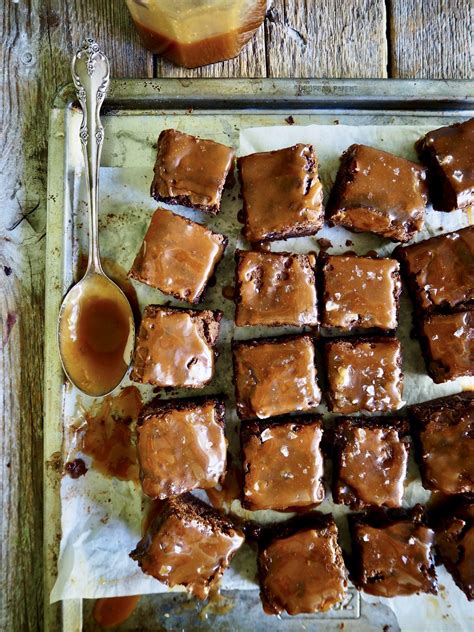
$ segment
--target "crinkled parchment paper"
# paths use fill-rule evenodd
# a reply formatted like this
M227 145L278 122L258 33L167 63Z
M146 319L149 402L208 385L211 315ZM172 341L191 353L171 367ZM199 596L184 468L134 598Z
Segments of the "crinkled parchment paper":
M143 503L140 490L133 483L115 480L90 469L86 475L76 480L63 476L61 489L62 511L62 534L57 581L51 596L52 601L71 598L89 598L161 592L169 590L157 581L144 575L128 555L140 537ZM133 139L128 147L134 159L124 160L122 166L101 168L101 237L102 253L129 268L139 247L155 204L148 195L154 157L152 146L134 147ZM335 179L340 154L352 143L359 142L379 147L410 159L416 159L412 143L429 129L415 126L359 126L326 125L298 126L294 125L243 129L240 133L239 155L281 148L300 142L314 144L320 164L320 172L326 194ZM235 189L225 193L221 215L213 219L180 207L173 209L229 235L229 247L217 275L217 284L207 294L202 307L223 309L225 315L218 349L220 353L214 383L203 392L225 392L229 398L227 430L231 452L237 453L238 441L229 344L232 337L245 338L279 333L290 328L247 328L233 331L233 304L222 297L221 288L233 284L233 253L236 246L244 247L236 217L241 204ZM393 608L402 630L468 630L474 627L474 610L443 568L439 566L440 594L380 600ZM410 338L411 322L410 305L405 292L402 298L398 335L402 342L404 365L404 401L414 403L457 392L463 388L474 387L474 381L465 379L436 386L426 374L418 343ZM388 256L396 245L372 235L351 233L343 229L324 227L316 237L293 239L273 244L272 249L300 252L319 251L317 239L326 238L332 243L331 253L347 251L346 239L354 244L349 248L360 254L373 250ZM255 589L255 559L249 548L244 546L223 578L222 586L226 588ZM415 239L419 240L465 226L469 223L468 215L459 211L446 214L428 210L424 229ZM411 463L404 503L408 506L428 500L430 494L422 488L415 465ZM66 394L64 416L66 425L77 422L81 410L92 402L71 388ZM273 512L245 512L235 500L229 509L236 514L267 522L286 519L289 515ZM344 516L347 509L326 499L319 509L333 512L340 527L343 545L348 542ZM141 308L150 302L159 303L169 299L157 291L135 283ZM83 192L76 184L75 205L80 209ZM151 387L139 387L145 400L152 397ZM84 236L78 230L78 246L84 252ZM373 602L378 599L363 596ZM83 456L88 465L91 459Z

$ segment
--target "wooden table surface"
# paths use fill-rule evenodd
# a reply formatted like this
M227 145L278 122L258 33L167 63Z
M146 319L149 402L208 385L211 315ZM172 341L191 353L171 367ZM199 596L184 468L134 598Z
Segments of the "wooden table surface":
M0 523L0 630L13 631L41 630L43 617L42 571L42 431L44 264L46 225L46 184L48 112L57 87L70 80L69 61L85 36L93 35L111 59L113 77L208 76L243 77L371 77L472 79L472 19L469 0L274 0L263 26L238 59L192 71L180 69L147 53L134 32L123 0L5 0L0 20L2 33L1 52L2 88L0 115L1 156L0 183L0 267L2 347L0 362L0 404L2 413L0 437L0 492L2 516Z

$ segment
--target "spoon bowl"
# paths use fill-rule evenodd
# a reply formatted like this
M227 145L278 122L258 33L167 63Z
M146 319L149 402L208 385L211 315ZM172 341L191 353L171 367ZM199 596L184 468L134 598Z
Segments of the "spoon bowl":
M70 381L85 394L96 397L106 395L120 384L131 363L135 330L132 309L124 293L103 271L100 260L98 233L98 176L104 133L100 120L100 111L109 83L109 62L95 41L89 38L74 57L72 63L72 75L83 112L83 118L80 130L80 138L84 152L86 181L89 206L89 254L87 270L82 280L70 289L64 299L60 309L58 327L58 342L61 361L65 372Z

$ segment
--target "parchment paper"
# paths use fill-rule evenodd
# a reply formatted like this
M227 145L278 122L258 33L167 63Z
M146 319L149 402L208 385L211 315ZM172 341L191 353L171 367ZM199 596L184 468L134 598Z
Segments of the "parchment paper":
M132 483L108 478L90 468L85 477L74 480L65 475L61 484L62 534L57 580L51 595L51 601L74 598L90 598L162 592L169 590L163 584L144 575L128 555L140 538L143 502L140 489ZM320 173L326 194L334 180L340 155L351 143L362 142L416 161L412 143L430 128L410 126L388 126L297 125L242 129L240 133L239 155L281 148L300 142L313 143L320 163ZM148 148L135 154L135 162L124 160L122 166L101 168L101 218L100 222L102 253L129 268L138 249L156 204L148 196L153 163L153 152ZM218 270L216 286L209 290L201 307L222 309L225 315L218 347L220 355L213 384L202 392L228 394L227 429L231 454L238 450L237 420L234 409L230 347L232 336L240 339L294 331L290 328L248 328L233 330L233 303L223 298L221 288L233 284L233 253L236 247L248 247L241 239L241 226L236 219L241 203L235 190L225 192L221 214L215 218L206 218L202 214L179 207L168 207L228 235L229 243L225 258ZM439 567L440 595L379 600L393 608L402 630L469 630L474 626L474 609L443 568ZM410 305L405 290L402 296L398 335L403 345L404 399L408 404L458 392L464 388L474 388L474 379L463 379L436 386L427 375L418 343L410 338L411 322ZM373 235L351 233L343 229L325 227L314 237L294 239L273 243L272 249L298 252L319 251L317 240L323 237L331 241L330 254L347 251L346 239L354 243L349 247L360 255L372 249L387 257L396 245ZM254 589L256 566L253 554L245 544L222 580L222 588ZM460 211L443 214L429 209L424 227L415 241L469 225L469 215ZM422 488L416 466L411 461L404 501L405 506L428 501L430 493ZM64 415L66 425L77 424L83 410L93 403L70 388L66 398ZM246 512L237 500L226 508L232 513L265 522L287 519L290 515L274 512ZM332 511L340 528L343 546L348 542L345 507L333 504L330 495L319 508L325 512ZM140 307L170 300L158 291L136 283ZM78 208L85 195L77 186L74 194ZM140 387L145 401L152 396L151 387ZM85 236L78 234L78 247L85 252ZM89 457L74 452L74 457L80 456L90 465ZM317 411L327 412L323 404ZM364 599L378 601L363 594ZM66 445L66 452L71 451L71 445ZM130 384L127 378L121 386Z

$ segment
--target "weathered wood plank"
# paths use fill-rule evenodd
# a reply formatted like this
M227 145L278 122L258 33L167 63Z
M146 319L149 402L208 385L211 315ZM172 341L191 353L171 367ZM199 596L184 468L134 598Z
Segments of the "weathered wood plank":
M257 31L255 35L243 49L240 55L234 59L218 63L195 69L191 69L181 68L160 57L157 57L156 64L156 77L204 77L208 78L217 77L266 77L266 69L265 32L263 25Z
M474 22L471 0L389 0L389 14L390 51L389 60L390 76L402 78L418 78L471 79L473 75L472 48L472 38Z
M348 3L337 0L327 0L319 2L312 0L275 0L265 22L267 43L267 60L268 76L276 77L387 77L386 16L384 0L352 0Z
M70 56L86 35L93 34L111 57L114 76L152 76L152 58L138 42L123 2L76 0L70 3L59 0L31 0L27 2L4 2L0 17L1 46L0 169L0 319L2 342L0 361L0 499L2 510L0 522L0 629L15 632L42 629L43 617L42 572L42 437L44 262L48 111L57 87L70 79Z

